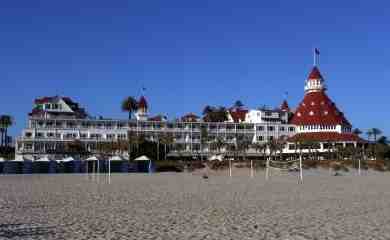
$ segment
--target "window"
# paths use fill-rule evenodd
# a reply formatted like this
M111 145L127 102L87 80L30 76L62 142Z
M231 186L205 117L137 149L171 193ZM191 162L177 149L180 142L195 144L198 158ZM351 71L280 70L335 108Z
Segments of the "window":
M30 138L32 137L32 133L30 132L26 132L25 135L25 137Z
M27 150L32 150L33 146L31 143L27 143L25 144L24 145L24 149Z
M274 131L274 127L272 126L268 126L267 130L268 128L268 131Z
M107 139L115 139L115 134L107 134Z
M48 139L49 138L53 138L55 134L51 132L50 132L48 133L47 134Z
M293 127L289 127L289 132L294 132L295 130L295 128Z
M45 109L51 109L51 105L49 104L45 104Z
M257 126L257 131L264 131L264 126Z
M281 127L280 126L279 131L285 131L285 127Z
M273 136L269 136L268 139L269 141L273 141L274 139L274 137Z
M262 136L257 136L257 141L264 141L264 137Z

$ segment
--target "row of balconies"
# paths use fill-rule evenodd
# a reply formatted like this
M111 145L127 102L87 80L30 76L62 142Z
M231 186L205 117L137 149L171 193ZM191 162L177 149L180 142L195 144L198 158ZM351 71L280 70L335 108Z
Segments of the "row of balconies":
M210 130L220 129L226 131L235 131L235 129L244 130L251 130L257 125L252 123L179 123L145 122L107 121L99 121L95 122L92 120L88 121L82 120L65 121L61 120L57 121L30 119L29 125L31 129L32 128L57 129L120 129L124 130L139 129L145 129L156 130L165 129L163 130L172 129L187 129L185 130L195 129L200 130L201 126L206 128ZM269 124L264 123L263 126L268 126Z

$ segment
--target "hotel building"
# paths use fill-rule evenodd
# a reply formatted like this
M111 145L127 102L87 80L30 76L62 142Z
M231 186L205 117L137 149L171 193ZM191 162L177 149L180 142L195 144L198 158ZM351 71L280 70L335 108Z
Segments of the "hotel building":
M122 120L90 117L85 110L70 98L58 96L39 98L34 101L33 111L29 114L27 126L16 140L16 155L28 158L35 158L52 155L66 143L77 140L84 144L86 149L92 153L96 152L98 143L122 140L126 141L131 133L142 134L147 140L156 141L162 133L170 133L173 138L173 150L170 155L180 154L189 156L202 153L209 154L216 151L210 143L219 138L228 143L236 143L238 137L249 139L253 143L265 143L276 140L282 140L285 144L284 153L295 153L295 142L312 141L318 142L317 152L325 152L330 143L333 147L337 144L343 146L352 145L356 147L364 142L351 132L352 126L333 101L327 96L325 82L318 68L314 66L305 82L305 94L303 100L293 112L285 100L280 107L273 109L262 108L254 109L245 109L241 107L234 107L227 110L228 121L222 122L208 122L192 113L186 115L175 121L169 121L162 116L150 117L148 113L148 103L145 97L141 96L138 102L138 109L133 120ZM202 134L205 130L208 136L206 144L202 143ZM255 154L255 150L249 150L249 154Z

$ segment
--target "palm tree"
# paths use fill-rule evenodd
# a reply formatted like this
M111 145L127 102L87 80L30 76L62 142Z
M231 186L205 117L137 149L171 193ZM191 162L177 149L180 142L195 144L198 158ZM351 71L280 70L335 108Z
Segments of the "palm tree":
M136 99L134 97L128 96L130 97L125 98L122 102L121 108L123 112L128 112L129 114L129 120L131 120L132 114L135 110L136 112L138 108L138 103Z
M207 127L203 126L201 126L201 128L200 135L201 133L200 140L200 144L201 158L201 162L203 159L203 148L205 144L207 144L209 136L208 137L208 132Z
M372 128L371 130L374 137L374 141L376 144L377 140L377 136L381 135L382 133L382 131L380 129L376 128Z
M166 161L167 157L167 148L172 145L174 141L174 137L173 137L172 133L166 133L162 135L160 140L161 142L164 146L164 158Z
M137 143L137 136L135 132L133 131L128 131L127 135L128 143L128 149L129 161L130 164L131 160L131 154L133 150L134 145Z
M206 116L210 113L214 111L214 108L208 105L204 108L203 113L203 115Z
M238 100L236 101L235 101L234 105L232 106L236 108L240 108L244 106L245 105L241 102L243 101Z
M0 120L1 138L1 146L8 146L8 128L12 126L14 124L14 120L13 120L12 116L8 115L2 115L0 116Z
M368 140L369 142L371 138L373 134L373 133L372 129L368 129L366 133Z
M360 135L363 133L359 128L355 128L353 131L353 133L359 136Z
M374 138L374 157L376 161L377 155L377 136L382 134L382 131L380 129L376 128L372 128L371 131Z

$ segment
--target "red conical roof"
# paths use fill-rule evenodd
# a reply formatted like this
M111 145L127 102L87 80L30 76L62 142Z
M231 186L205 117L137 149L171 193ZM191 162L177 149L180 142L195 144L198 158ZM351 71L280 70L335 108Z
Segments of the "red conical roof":
M138 108L143 109L148 109L148 105L145 97L143 96L141 96L138 102Z
M308 78L309 80L312 79L323 79L323 78L318 68L316 67L318 66L314 66L310 73Z
M339 111L334 102L326 95L325 91L317 91L315 92L310 92L306 93L303 100L298 107L291 121L292 124L299 125L347 125L352 126L345 117L343 113Z
M284 100L281 105L280 108L282 111L286 111L289 112L290 110L289 106L286 100Z

